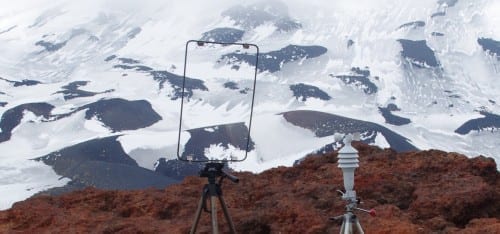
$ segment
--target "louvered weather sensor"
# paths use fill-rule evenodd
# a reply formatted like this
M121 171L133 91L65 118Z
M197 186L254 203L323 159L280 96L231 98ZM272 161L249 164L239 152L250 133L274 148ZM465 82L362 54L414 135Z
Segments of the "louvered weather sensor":
M351 145L352 140L360 140L360 133L356 133L353 135L349 134L344 137L344 147L338 151L338 167L342 169L345 192L339 191L342 195L342 199L347 202L346 209L346 213L342 215L330 218L333 220L342 220L342 226L341 224L340 234L350 234L354 233L363 234L364 232L354 211L356 210L366 212L375 217L375 209L367 210L356 207L361 203L360 199L356 197L356 192L354 189L354 170L359 167L358 152ZM337 134L336 136L336 142L341 140Z
M238 179L223 170L224 165L230 162L240 162L245 160L249 152L254 149L254 144L251 139L250 134L255 94L255 89L259 49L255 44L233 43L226 43L207 41L189 40L186 45L183 80L173 80L173 84L182 82L182 90L172 90L176 95L180 94L181 102L177 150L177 158L188 163L205 163L204 168L199 172L200 177L206 177L208 181L203 190L190 233L195 233L199 222L202 210L210 212L212 233L218 233L216 203L218 199L231 232L236 233L235 228L222 195L221 184L223 179L227 178L237 184Z

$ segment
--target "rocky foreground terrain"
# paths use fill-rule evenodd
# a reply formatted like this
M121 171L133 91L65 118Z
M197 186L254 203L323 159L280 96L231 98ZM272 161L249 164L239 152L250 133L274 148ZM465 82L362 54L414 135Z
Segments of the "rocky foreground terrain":
M360 167L356 172L355 188L362 201L361 208L376 208L378 216L374 217L359 211L358 216L366 233L500 233L500 174L493 159L481 156L470 159L462 155L434 150L405 153L397 153L389 149L381 149L356 142L352 145L360 151ZM0 212L0 233L185 233L189 231L201 192L207 178L188 177L180 183L161 190L156 189L129 191L104 191L91 188L58 196L38 195L25 201L16 203L11 209ZM269 170L259 174L235 173L241 180L237 185L225 180L223 185L224 195L238 233L337 233L341 225L328 218L344 213L344 204L337 191L343 187L341 170L337 166L337 152L325 155L309 156L300 165L290 168L282 167ZM198 230L202 233L210 232L209 213L203 213ZM229 231L220 212L219 223L224 232Z

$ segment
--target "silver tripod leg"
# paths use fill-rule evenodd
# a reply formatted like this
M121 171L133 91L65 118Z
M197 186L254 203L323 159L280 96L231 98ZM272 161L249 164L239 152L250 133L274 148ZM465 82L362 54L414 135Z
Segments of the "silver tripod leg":
M229 214L229 212L227 208L226 204L222 196L223 195L219 195L219 200L221 204L223 211L224 214L227 222L228 223L232 234L235 234L236 232L236 230L233 222Z
M357 217L350 213L348 213L343 215L343 221L340 230L340 234L355 234L353 233L360 234L364 234L364 232L361 226Z
M200 200L196 213L194 221L190 231L190 234L192 234L196 233L197 225L198 225L202 210L203 204L205 197L205 192L200 199Z
M351 214L349 213L345 214L344 214L342 218L343 220L342 225L340 230L340 234L352 234L353 232L351 218Z
M343 220L340 230L340 234L344 234L346 223L345 217L344 215Z
M211 214L212 230L212 234L217 234L219 233L218 230L217 213L216 208L216 198L215 196L211 196L210 203L211 201Z
M362 234L364 234L364 232L360 224L358 219L356 217L355 222L355 224L357 229L357 233Z

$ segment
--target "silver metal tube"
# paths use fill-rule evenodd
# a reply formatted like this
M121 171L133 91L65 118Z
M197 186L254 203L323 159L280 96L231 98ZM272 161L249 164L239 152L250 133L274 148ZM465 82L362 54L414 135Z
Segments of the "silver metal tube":
M364 232L360 224L358 219L356 219L355 223L357 230L358 233L360 234L364 234Z
M210 199L211 205L211 216L212 228L212 232L213 234L217 234L219 233L218 230L217 213L216 208L216 197L214 196L209 196L212 198Z
M228 222L231 232L231 233L236 234L236 230L233 222L229 214L229 212L227 208L226 204L222 196L223 195L219 195L219 200L221 204L223 211L224 214L227 222Z
M195 234L196 232L197 225L198 225L201 214L202 209L203 205L203 204L205 197L206 196L202 195L201 199L200 199L198 207L196 212L194 221L190 231L190 234Z

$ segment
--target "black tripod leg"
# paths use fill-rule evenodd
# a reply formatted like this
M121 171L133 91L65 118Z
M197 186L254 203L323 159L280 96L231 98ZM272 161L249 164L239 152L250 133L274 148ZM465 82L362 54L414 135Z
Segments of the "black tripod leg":
M236 232L236 230L233 222L231 218L225 202L222 196L223 195L219 195L219 200L221 204L226 220L230 227L231 233L235 234Z
M197 225L198 225L202 210L208 191L204 189L203 193L200 199L198 207L196 212L194 221L190 231L190 234L195 234L196 232Z
M211 199L211 214L212 230L212 234L218 234L218 224L217 219L216 202L216 197L212 195L210 201Z

